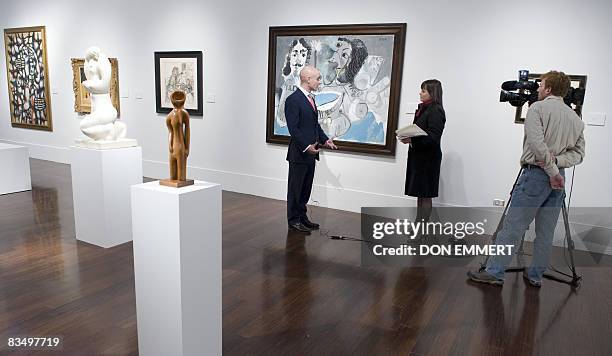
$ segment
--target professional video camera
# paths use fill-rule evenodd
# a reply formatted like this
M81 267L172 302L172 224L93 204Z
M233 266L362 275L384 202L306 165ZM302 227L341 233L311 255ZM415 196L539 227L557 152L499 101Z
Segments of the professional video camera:
M521 107L527 102L531 105L538 100L538 91L540 79L529 81L529 71L525 70L519 70L519 81L507 81L502 83L500 95L500 102L509 102L512 106ZM570 87L568 92L563 99L568 106L572 107L572 105L579 106L583 104L586 89Z
M507 81L502 83L500 95L500 102L509 102L512 106L519 107L523 106L527 101L530 105L538 100L538 95L537 90L539 86L538 82L528 80L529 75L529 71L525 70L519 70L519 81Z

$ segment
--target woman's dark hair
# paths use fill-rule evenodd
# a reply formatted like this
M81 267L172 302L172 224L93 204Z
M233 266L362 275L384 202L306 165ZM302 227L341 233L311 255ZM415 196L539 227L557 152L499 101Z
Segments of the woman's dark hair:
M425 80L421 85L421 89L426 90L429 94L433 103L436 103L443 106L443 93L442 86L440 81L436 79Z
M307 51L306 63L310 63L310 57L312 49L312 46L303 38L299 38L299 40L293 40L289 47L289 51L286 57L285 64L282 70L282 72L285 76L290 74L291 72L290 62L291 52L295 46L299 43L303 45Z

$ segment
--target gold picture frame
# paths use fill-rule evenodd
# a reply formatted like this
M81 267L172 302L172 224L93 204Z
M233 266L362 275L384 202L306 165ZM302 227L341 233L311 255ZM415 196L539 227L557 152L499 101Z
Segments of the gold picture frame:
M28 27L4 29L4 37L10 117L12 127L52 131L52 115L47 56L45 26Z
M85 60L82 58L72 58L71 61L73 76L73 90L75 99L74 102L74 111L81 114L87 114L91 112L91 104L90 93L86 91L82 84L86 79L84 71L84 66ZM118 116L120 115L119 79L118 62L117 58L109 58L111 65L110 95L112 104L116 108Z

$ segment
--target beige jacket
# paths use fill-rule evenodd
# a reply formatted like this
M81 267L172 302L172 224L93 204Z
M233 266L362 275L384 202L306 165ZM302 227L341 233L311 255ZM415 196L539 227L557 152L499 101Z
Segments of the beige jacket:
M521 164L531 164L536 165L538 161L545 162L543 168L550 177L557 175L560 168L567 168L582 163L585 153L584 124L575 112L565 104L562 98L557 96L548 96L548 97L531 105L527 113L524 128L524 136L523 153L521 159Z

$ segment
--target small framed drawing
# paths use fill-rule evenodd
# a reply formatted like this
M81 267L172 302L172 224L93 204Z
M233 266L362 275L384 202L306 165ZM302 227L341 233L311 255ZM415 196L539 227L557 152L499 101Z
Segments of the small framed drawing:
M71 60L73 76L73 89L75 98L74 107L75 112L83 114L91 113L91 102L90 93L84 88L82 84L86 79L84 71L84 64L85 60L81 58L72 58ZM112 104L116 109L119 116L120 114L119 78L118 69L118 60L115 58L109 58L111 65L111 72L110 93Z
M190 115L203 116L203 93L202 70L202 51L181 51L177 52L155 52L155 69L156 113L168 113L173 110L173 106L170 100L170 96L174 91L179 90L185 92L186 99L184 108L188 111Z
M16 127L52 131L52 122L46 45L45 26L36 27L4 29L4 37L6 61L9 104L10 108L11 126Z
M565 102L575 111L578 116L582 118L582 108L586 87L587 79L587 75L576 75L568 74L570 81L570 90L564 99ZM521 106L516 108L515 119L515 123L524 124L526 117L528 106L526 103ZM540 85L542 74L533 73L529 73L528 79L535 81ZM520 92L524 92L522 89Z

